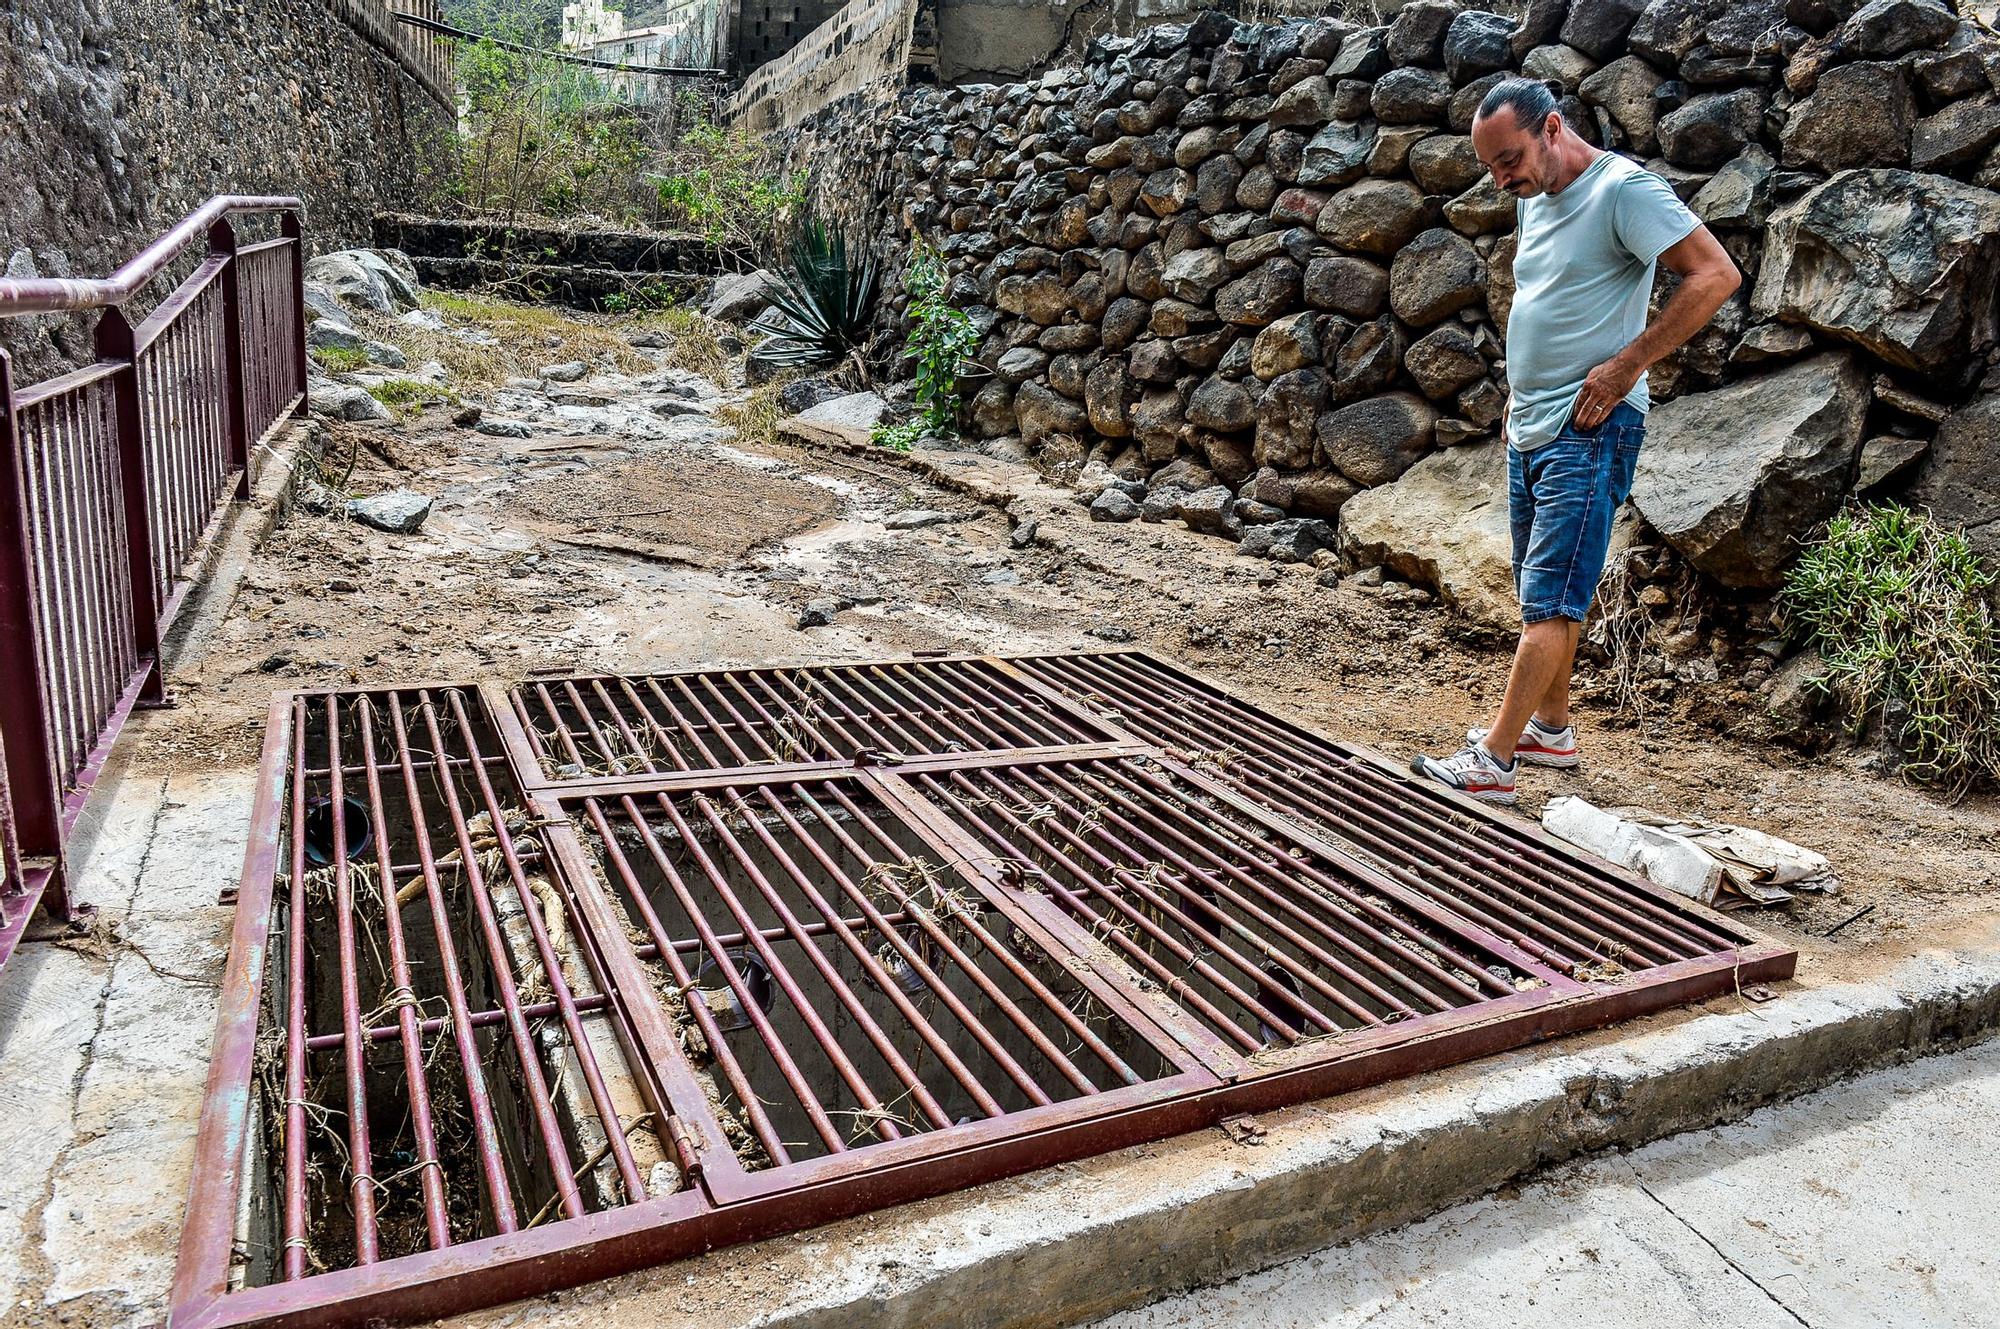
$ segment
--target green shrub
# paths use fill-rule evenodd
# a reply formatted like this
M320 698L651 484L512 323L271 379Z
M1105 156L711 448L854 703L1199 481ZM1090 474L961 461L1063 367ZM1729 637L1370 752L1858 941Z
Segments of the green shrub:
M2000 773L2000 637L1987 596L1995 582L1961 535L1939 526L1926 514L1887 504L1854 508L1837 515L1806 548L1784 584L1781 600L1789 624L1819 650L1827 669L1821 684L1841 705L1856 732L1877 717L1909 759L1908 775L1960 789Z
M924 418L919 417L897 424L877 424L871 430L871 440L875 445L906 453L912 450L917 439L939 432L930 427Z
M919 239L915 244L904 284L909 295L908 316L911 322L904 353L915 365L914 393L925 432L946 435L955 434L960 406L959 387L961 373L978 345L980 335L967 314L945 301L946 273L940 256Z

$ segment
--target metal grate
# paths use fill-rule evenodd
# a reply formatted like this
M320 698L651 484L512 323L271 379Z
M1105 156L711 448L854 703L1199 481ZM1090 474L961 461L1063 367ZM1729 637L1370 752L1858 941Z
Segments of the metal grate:
M1021 688L990 661L969 660L670 674L634 677L606 676L535 680L510 690L508 702L527 734L535 762L548 778L560 780L734 769L771 764L811 764L876 756L937 755L1093 743L1116 737L1094 721Z
M173 1325L343 1323L435 1317L1203 1126L1228 1115L1338 1092L1791 973L1794 956L1484 808L1403 779L1379 759L1274 718L1148 655L1124 652L1017 660L978 659L533 680L510 690L455 687L285 695L275 706L174 1301Z

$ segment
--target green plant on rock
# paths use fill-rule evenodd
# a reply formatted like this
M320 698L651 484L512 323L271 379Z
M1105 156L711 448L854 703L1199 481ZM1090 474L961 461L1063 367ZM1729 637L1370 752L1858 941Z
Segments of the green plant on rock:
M871 430L870 439L875 445L906 453L912 450L917 440L938 432L930 427L922 416L896 424L877 424Z
M1909 776L1959 789L2000 774L2000 634L1988 599L1995 581L1961 534L1940 526L1925 513L1886 504L1854 508L1836 515L1807 547L1785 581L1780 600L1790 626L1819 651L1827 669L1820 684L1842 706L1855 732L1879 718L1887 734L1909 757Z
M905 356L915 364L914 395L926 433L955 435L960 407L959 387L962 375L978 345L980 334L966 313L945 301L946 275L941 256L920 239L915 244L905 280L910 328L905 345Z
M807 368L831 366L858 354L866 339L876 291L877 264L868 250L851 251L845 234L817 216L805 217L791 238L788 267L779 275L779 284L772 292L772 308L751 325L751 330L764 336L751 356L765 366L777 368Z

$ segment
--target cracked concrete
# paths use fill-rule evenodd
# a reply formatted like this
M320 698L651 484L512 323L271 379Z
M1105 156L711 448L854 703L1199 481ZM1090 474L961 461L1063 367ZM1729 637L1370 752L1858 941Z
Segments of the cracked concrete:
M1571 1164L1530 1185L1481 1197L1422 1222L1102 1321L1095 1329L1401 1329L1464 1322L1474 1306L1483 1322L1602 1323L1611 1312L1628 1329L1726 1324L1743 1329L1939 1329L2000 1323L2000 1217L1989 1202L2000 1181L2000 1155L1991 1146L1992 1123L2000 1117L2000 1042L1878 1073L1755 1115L1739 1125L1690 1133L1618 1156Z

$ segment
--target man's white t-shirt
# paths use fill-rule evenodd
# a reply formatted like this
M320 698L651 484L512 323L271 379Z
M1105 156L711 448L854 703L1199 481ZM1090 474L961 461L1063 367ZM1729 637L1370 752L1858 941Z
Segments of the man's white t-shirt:
M1554 439L1566 423L1586 375L1638 337L1645 328L1657 257L1701 224L1663 179L1616 153L1604 152L1560 192L1517 201L1516 288L1505 341L1510 396L1509 441L1516 450L1529 451ZM1645 374L1624 399L1643 414L1651 405Z

